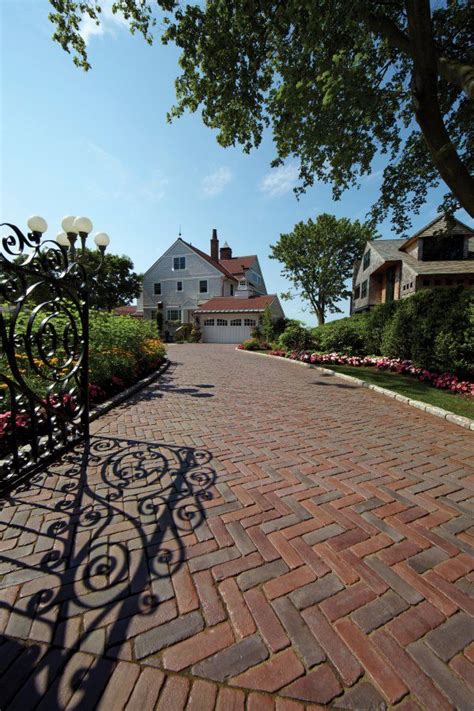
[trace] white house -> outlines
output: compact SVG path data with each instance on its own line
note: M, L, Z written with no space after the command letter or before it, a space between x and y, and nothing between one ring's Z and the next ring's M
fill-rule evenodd
M269 305L276 320L284 315L277 295L268 295L257 255L235 257L227 243L219 249L218 233L214 228L210 243L210 255L179 237L161 257L144 274L142 293L139 299L136 314L148 319L155 319L159 310L163 315L163 330L172 338L177 328L184 323L198 322L201 328L204 342L220 342L237 343L249 337L253 328L260 322L265 307Z

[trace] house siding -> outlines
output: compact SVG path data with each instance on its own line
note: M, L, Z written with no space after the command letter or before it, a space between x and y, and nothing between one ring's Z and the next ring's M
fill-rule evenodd
M165 321L167 309L174 308L186 311L194 310L200 304L216 296L230 294L230 281L208 262L193 251L181 240L177 240L144 275L143 290L139 302L146 318L152 318L152 311L156 312L158 302L162 302ZM186 268L182 270L173 270L173 259L178 256L184 256L186 260ZM199 282L206 278L208 282L208 292L200 294L199 289ZM155 295L154 289L155 283L161 283L161 295ZM177 291L177 281L182 281L182 291ZM186 316L183 312L183 321L187 322Z

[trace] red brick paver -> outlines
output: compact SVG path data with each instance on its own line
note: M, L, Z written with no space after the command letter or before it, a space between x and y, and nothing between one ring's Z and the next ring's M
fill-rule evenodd
M292 711L330 706L340 708L471 709L474 658L472 608L474 561L471 548L473 529L474 449L472 433L389 399L310 369L236 352L232 346L186 345L169 347L173 364L161 380L95 422L90 447L77 450L2 503L0 510L0 702L2 709L65 708L162 709L268 709Z

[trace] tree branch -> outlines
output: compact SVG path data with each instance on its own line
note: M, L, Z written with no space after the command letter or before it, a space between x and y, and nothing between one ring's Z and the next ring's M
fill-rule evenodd
M357 10L358 15L366 24L371 31L383 37L388 43L392 47L399 50L405 55L413 58L413 54L410 37L404 32L388 17L378 15L362 10ZM470 99L474 98L474 68L471 64L463 63L441 56L435 51L435 58L438 74L448 82L456 85L465 92Z
M435 165L443 179L470 215L474 217L474 180L459 156L447 132L440 110L438 98L438 67L436 50L433 38L429 0L406 0L409 38L413 60L412 85L412 92L416 119Z

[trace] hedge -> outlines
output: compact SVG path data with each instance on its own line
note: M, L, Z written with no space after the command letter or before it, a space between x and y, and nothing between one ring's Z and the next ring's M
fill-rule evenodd
M452 372L463 378L472 378L474 374L474 292L468 289L443 287L435 289L424 289L408 298L374 307L371 311L338 320L310 330L292 325L279 338L278 347L293 350L306 350L311 349L322 352L336 352L351 355L379 355L411 361L418 367L439 372Z

